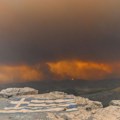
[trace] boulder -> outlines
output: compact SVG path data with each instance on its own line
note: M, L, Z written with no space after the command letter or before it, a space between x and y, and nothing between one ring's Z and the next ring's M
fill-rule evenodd
M95 113L92 117L91 116L92 120L120 120L120 107L116 106L108 106L108 107L101 109L99 109L96 113L96 115Z
M101 102L95 101L88 101L87 105L85 107L86 110L89 111L96 109L104 108L103 107L103 106Z
M112 100L110 103L110 105L115 106L120 106L120 100Z
M87 110L88 111L90 111L96 109L103 108L103 106L101 102L96 101L92 101L86 98L80 97L76 97L74 98L76 103L78 104L80 109L83 108Z
M28 87L23 87L25 88L10 88L4 89L0 91L0 96L6 98L7 98L20 95L34 95L38 94L38 90Z

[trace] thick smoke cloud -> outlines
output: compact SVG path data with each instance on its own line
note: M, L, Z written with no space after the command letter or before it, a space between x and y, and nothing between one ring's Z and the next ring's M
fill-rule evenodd
M119 55L120 47L120 33L119 35L120 29L120 2L117 0L104 0L98 1L94 0L88 1L81 0L67 1L46 0L34 1L25 0L19 1L11 1L7 0L0 2L0 64L19 64L23 63L34 64L41 62L69 59L77 59L89 61L106 62L115 62L120 60L120 53Z
M18 82L38 80L49 80L70 79L74 80L78 79L93 80L115 78L120 78L120 53L119 55L120 47L120 33L119 35L120 27L120 1L116 0L100 0L102 1L92 0L87 1L83 0L76 0L72 1L68 0L18 0L5 0L0 2L0 82Z

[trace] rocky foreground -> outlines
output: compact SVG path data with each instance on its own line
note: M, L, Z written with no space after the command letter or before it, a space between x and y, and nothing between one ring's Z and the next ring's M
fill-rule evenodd
M92 101L86 98L81 97L79 96L69 95L63 92L52 92L44 94L38 94L38 90L32 89L34 88L30 88L26 87L28 88L9 88L1 91L0 94L0 120L120 120L120 100L112 100L107 107L103 108L103 106L101 102L96 101Z

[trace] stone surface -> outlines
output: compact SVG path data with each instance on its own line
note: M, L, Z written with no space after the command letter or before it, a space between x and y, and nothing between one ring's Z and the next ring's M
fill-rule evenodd
M79 111L68 113L48 113L49 118L51 118L53 120L120 120L120 108L116 106L109 106L109 107L98 109L94 111L89 112L83 109L80 109Z
M110 105L115 106L120 106L120 100L112 100L110 103Z
M79 106L79 108L83 107L85 109L89 111L93 110L94 109L104 108L103 107L103 106L101 102L96 101L92 101L86 98L80 97L74 97L74 98L76 102Z
M92 116L93 120L120 120L120 107L116 106L109 106L103 109L97 110L99 111L95 112L97 113Z
M28 87L23 87L25 88L8 88L1 91L0 92L0 96L3 97L7 98L20 95L33 95L34 93L34 95L37 94L38 94L38 90L36 90L32 88Z
M0 120L53 120L49 118L47 114L48 113L25 113L17 114L19 113L11 114L1 114L0 112Z
M9 95L12 88L11 89L7 89L2 91L2 93L7 93L7 96L12 98L5 99L7 98L0 98L0 111L4 110L7 111L6 113L0 113L0 120L4 119L5 120L120 120L120 100L114 100L110 102L110 105L104 108L103 107L102 103L97 101L92 101L86 98L81 97L79 96L69 95L63 92L58 92L58 91L42 94L37 94L38 93L38 91L31 93L33 92L27 93L29 92L22 93L22 94L18 92L13 92L11 93L15 93L11 95L13 96L15 95L15 97L12 97ZM9 107L7 108L11 107L10 103L14 105L11 106L15 107L13 114L8 112L9 110L3 108ZM34 106L32 104L32 109L33 109L31 113L24 108L24 106L26 106L30 107L31 102ZM55 109L61 104L67 104L65 103L69 104L69 107L63 106L62 105L62 109ZM51 107L50 108L54 107L49 112L44 110L49 108L46 108L46 105ZM41 110L41 112L35 111L36 107ZM69 108L73 108L73 110L69 112ZM16 91L17 88L15 88L11 91ZM19 111L21 108L21 112L15 112L18 110ZM45 106L45 108L41 108L41 106ZM23 106L21 107L20 108L20 103ZM31 88L28 88L26 89L30 89L35 90ZM36 105L41 105L39 106L40 108L38 108L38 106ZM37 95L31 95L34 94L35 94ZM74 109L75 106L75 111ZM55 108L54 106L55 104Z

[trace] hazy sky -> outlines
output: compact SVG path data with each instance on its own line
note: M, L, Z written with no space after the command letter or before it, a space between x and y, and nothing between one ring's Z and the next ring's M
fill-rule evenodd
M120 0L5 0L0 2L0 67L0 81L13 81L17 79L23 80L50 79L56 78L65 79L69 78L70 79L98 79L119 77L120 63L120 11ZM94 77L95 72L97 75ZM33 75L30 75L32 71ZM16 74L13 73L16 71Z

